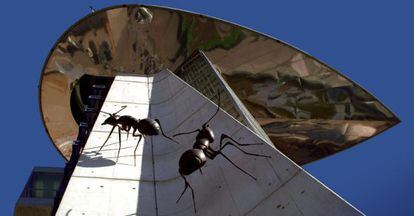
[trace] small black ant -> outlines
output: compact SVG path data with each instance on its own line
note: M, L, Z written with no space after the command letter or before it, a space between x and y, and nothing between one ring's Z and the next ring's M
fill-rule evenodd
M168 139L178 144L179 143L169 137L164 133L159 120L157 119L146 118L144 119L137 119L131 116L127 115L120 116L116 115L127 107L125 104L119 111L111 114L107 112L101 111L100 112L110 115L101 125L111 125L113 126L107 138L104 143L97 152L96 154L98 154L107 142L116 127L118 127L119 143L119 147L116 162L118 161L120 151L121 147L121 132L122 130L127 132L127 138L129 135L129 131L133 128L132 137L139 137L137 144L134 151L134 163L136 166L136 151L141 140L143 136L147 136L162 135ZM137 130L140 134L136 134Z
M218 94L218 104L216 112L214 114L207 122L203 124L201 129L197 129L193 131L175 134L173 137L181 135L194 133L198 132L196 139L194 143L193 148L186 151L181 155L179 162L179 169L178 171L185 182L185 187L183 191L176 202L177 204L189 186L192 193L192 197L194 210L196 213L196 208L193 189L185 177L185 176L189 175L198 170L202 173L201 169L206 163L206 159L208 158L212 160L218 155L222 156L238 169L255 180L257 180L255 177L235 164L231 159L226 156L222 151L226 146L231 145L247 155L271 158L270 156L246 152L246 151L239 147L240 146L263 145L263 143L246 144L242 144L238 142L226 134L222 134L220 140L220 146L218 150L215 150L211 148L210 144L214 142L214 133L210 127L208 123L216 116L220 109L220 94ZM228 141L223 144L224 139L228 139Z

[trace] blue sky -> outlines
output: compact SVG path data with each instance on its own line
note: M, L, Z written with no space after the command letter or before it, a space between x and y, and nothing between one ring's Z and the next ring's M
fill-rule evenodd
M403 122L386 132L355 147L325 159L306 165L305 169L348 201L368 215L414 215L414 189L411 185L414 181L413 157L414 147L410 135L414 132L412 107L413 103L412 88L414 76L413 66L414 30L413 26L414 16L413 10L414 4L409 1L356 1L352 0L340 2L324 1L267 1L263 0L247 1L195 1L172 0L168 1L139 1L139 3L168 6L205 14L234 22L270 35L295 46L334 67L368 90L392 110ZM67 28L90 12L88 6L91 5L97 9L115 4L138 3L137 1L53 1L3 2L0 17L1 68L2 78L1 90L2 136L3 155L0 159L3 172L0 189L0 215L12 215L14 205L24 186L33 166L64 166L63 160L52 145L43 127L39 113L37 85L45 58L57 39Z

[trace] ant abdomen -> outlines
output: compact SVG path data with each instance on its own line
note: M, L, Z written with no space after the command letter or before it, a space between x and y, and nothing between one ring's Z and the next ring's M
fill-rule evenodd
M204 153L201 149L191 149L186 151L185 151L180 158L179 163L179 172L184 175L188 175L199 169L205 165L206 161L206 157Z
M138 124L139 132L145 135L153 136L154 135L159 135L161 132L160 125L156 120L148 118L144 119L139 120Z

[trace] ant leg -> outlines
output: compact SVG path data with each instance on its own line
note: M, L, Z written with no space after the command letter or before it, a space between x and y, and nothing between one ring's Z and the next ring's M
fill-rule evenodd
M116 126L113 126L107 138L104 143L96 153L97 156L98 154L102 149L106 143L109 139Z
M259 145L263 145L263 143L259 143L247 144L242 144L235 140L231 137L225 134L222 134L220 140L220 149L224 147L222 147L223 141L226 137L227 138L229 139L238 145L243 146Z
M221 155L226 159L237 168L244 173L252 178L256 181L258 180L252 175L250 174L249 173L238 166L228 158L225 154L221 152L221 151L220 149L217 153Z
M245 154L253 156L257 156L262 157L271 158L271 156L259 154L251 153L247 152L238 146L230 142L226 142L220 149L220 151L226 147L227 145L231 145L238 149Z
M203 175L202 169L200 167L199 170L202 175Z
M244 144L242 144L238 142L231 137L225 134L223 134L221 135L220 144L220 151L227 145L231 145L235 147L244 153L248 155L263 157L271 158L271 156L264 155L251 153L247 152L239 147L240 146L244 146L257 145L263 145L263 143ZM226 142L223 146L223 142L226 137L235 143L230 142ZM236 145L240 145L238 146Z
M174 137L182 135L189 134L196 132L200 132L200 129L196 129L196 130L188 132L178 133L172 136Z
M185 183L185 188L184 189L177 200L176 203L178 203L185 192L187 190L188 186L187 182L184 176L181 174L181 177L184 179Z
M126 128L127 136L127 141L129 137L129 131L130 133L131 126L129 126Z
M135 137L139 136L141 134L135 134L137 130L137 128L133 128L132 136Z
M176 144L180 144L178 142L171 138L166 135L163 130L160 122L158 119L153 119L159 124L162 135L168 139L176 143Z
M192 198L193 202L194 211L196 214L196 206L194 196L194 191L190 184L188 182L185 177L181 172L180 174L183 179L184 179L185 183L185 187L183 191L177 200L176 202L177 204L187 189L189 187L191 190L192 194Z
M135 148L134 153L134 166L136 166L136 151L140 142L142 138L142 135L138 135L139 137L139 139Z
M121 131L120 127L118 127L119 141L119 147L117 156L116 161L117 163L118 161L121 148Z

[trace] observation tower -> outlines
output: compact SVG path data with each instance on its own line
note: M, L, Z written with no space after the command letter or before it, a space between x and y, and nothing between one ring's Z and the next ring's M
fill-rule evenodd
M354 82L319 60L281 41L247 28L212 17L169 8L139 5L120 5L93 12L70 27L57 41L46 60L41 77L39 92L41 113L46 130L56 149L67 161L64 177L55 198L53 212L59 215L306 215L359 215L363 214L304 170L300 166L344 150L380 133L398 123L398 118L378 100ZM143 126L128 125L118 120L127 115L139 122L149 121L159 132L145 134ZM203 125L211 129L215 136L214 140L203 139ZM186 174L185 170L192 166L192 160L201 164L195 171ZM199 152L193 157L185 158L186 151ZM119 122L109 124L104 122L112 116Z

